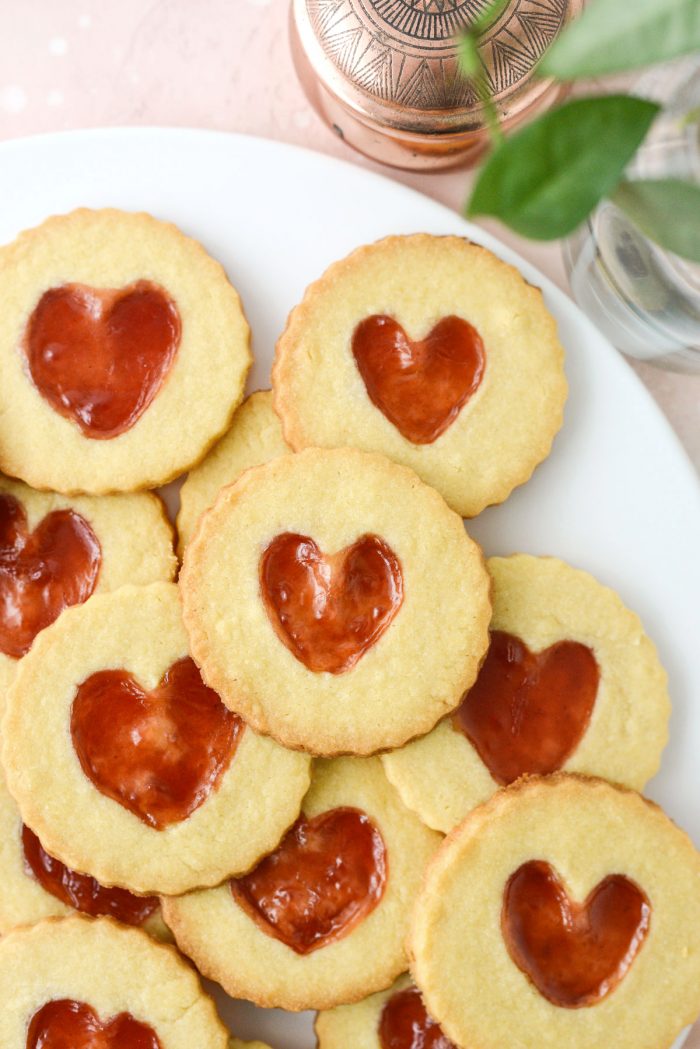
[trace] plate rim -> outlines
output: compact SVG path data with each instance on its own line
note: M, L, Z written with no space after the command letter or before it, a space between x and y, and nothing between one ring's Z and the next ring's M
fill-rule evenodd
M187 125L102 125L26 135L0 141L0 161L4 153L15 152L21 153L27 149L49 147L71 141L81 142L93 138L129 137L150 139L154 137L211 139L223 143L230 142L249 143L254 149L290 151L330 166L352 171L354 175L391 186L392 190L410 199L415 198L430 205L462 226L470 237L475 234L483 245L520 270L530 271L538 280L537 286L560 307L574 315L576 323L593 332L597 340L603 345L609 358L615 358L614 368L628 377L661 423L689 474L688 479L695 491L700 514L700 478L689 454L669 419L641 379L634 371L623 355L585 313L571 295L543 273L535 263L531 262L516 249L506 244L497 236L431 196L394 179L390 175L356 164L352 160L338 157L294 143L231 130L200 128Z
M242 150L251 149L272 154L281 152L298 155L311 164L324 166L330 171L337 170L368 185L379 183L407 201L407 209L413 200L420 201L422 209L428 204L436 215L448 220L455 232L474 239L520 270L527 280L541 288L556 315L565 316L586 338L589 334L597 344L595 351L605 354L609 367L615 370L626 389L635 390L636 403L643 407L646 417L655 419L656 432L665 435L662 453L664 462L672 463L688 504L692 504L700 521L700 485L696 468L671 423L651 393L623 356L587 316L569 294L541 272L537 265L500 240L498 236L465 218L462 214L421 191L396 180L391 175L305 146L234 131L175 125L115 125L63 130L23 136L0 141L0 165L6 156L57 148L64 149L73 142L85 149L91 141L168 139L192 142L193 138L217 143L217 148L231 146ZM693 658L683 648L684 660Z

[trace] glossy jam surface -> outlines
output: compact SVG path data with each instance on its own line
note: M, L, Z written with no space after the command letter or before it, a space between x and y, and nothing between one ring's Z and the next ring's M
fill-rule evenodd
M159 829L183 820L206 801L231 763L244 723L224 706L216 692L204 685L198 668L188 656L172 665L157 688L147 693L128 671L114 669L96 672L79 686L71 711L71 731L74 748L86 775L101 792L121 804L149 826Z
M475 328L463 319L453 315L442 318L422 341L410 341L401 325L389 315L371 315L358 324L352 336L352 351L370 399L406 439L416 444L431 444L452 424L465 404L481 384L485 368L485 354L482 340Z
M154 1030L147 1024L137 1021L128 1013L124 1012L104 1021L99 1018L89 1005L72 1000L62 999L48 1002L34 1014L29 1025L26 1044L27 1049L162 1049L162 1045Z
M73 510L57 510L46 515L33 532L29 532L24 507L15 497L7 493L0 493L0 652L15 659L21 658L29 649L36 635L55 620L64 608L84 601L93 593L98 579L102 556L99 541L87 521Z
M504 893L501 923L504 940L513 961L529 978L541 994L557 1007L576 1008L595 1005L611 993L628 972L648 933L651 917L651 905L641 889L624 875L610 875L598 884L583 903L572 902L555 870L545 861L530 861L516 870L507 883Z
M524 774L548 774L559 769L574 751L588 726L595 702L599 683L599 668L591 649L579 642L563 641L535 654L518 637L494 630L488 654L477 679L453 715L453 725L468 737L495 780L501 784L511 783Z
M139 926L158 909L159 903L157 896L137 897L124 888L104 888L91 876L74 871L52 857L45 851L36 835L27 826L22 826L22 843L27 871L38 881L42 888L66 905L92 917L109 916L125 924Z
M343 807L329 810L310 820L302 816L287 834L278 848L250 873L230 883L234 899L267 934L276 938L302 956L343 938L373 911L382 898L387 878L387 859L385 846L380 833L365 813L353 808Z
M130 429L149 406L159 391L172 365L180 342L181 324L176 306L163 289L147 280L119 289L98 289L72 284L52 288L42 295L28 322L24 346L31 378L39 392L55 411L75 422L85 436L95 439L112 438Z
M292 533L283 533L271 541L260 560L260 581L262 597L269 617L278 636L295 657L312 671L339 674L351 669L371 646L376 643L392 622L403 601L403 577L399 560L388 545L376 535L364 535L351 546L330 556L321 552L312 538Z
M445 1036L440 1027L427 1013L420 993L416 987L409 987L392 995L387 1001L380 1015L378 1031L381 1049L456 1049L453 1043Z

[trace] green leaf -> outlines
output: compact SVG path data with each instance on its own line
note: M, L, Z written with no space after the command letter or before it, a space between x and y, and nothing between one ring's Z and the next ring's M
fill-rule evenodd
M481 169L468 206L468 215L493 215L521 234L534 239L554 239L567 235L582 222L603 196L610 194L618 184L625 168L643 139L659 109L654 103L623 94L573 100L544 115L500 143Z
M485 31L503 12L511 0L493 0L476 18L472 24L471 31L474 35L478 36L482 35Z
M677 179L622 181L611 195L612 201L631 218L644 234L663 247L678 255L700 263L700 185Z
M685 128L695 123L700 123L700 105L698 105L684 113L679 122L681 128Z
M487 78L479 50L479 27L482 20L487 24L491 18L499 14L509 0L497 0L484 10L471 31L463 33L459 41L459 67L462 74L469 78L484 109L485 118L493 140L498 142L502 136L497 108L492 99Z
M463 74L471 78L476 76L481 73L482 69L476 38L469 33L465 33L459 38L458 53L460 68Z
M474 77L483 73L483 66L479 53L479 39L488 28L502 13L508 5L511 0L492 0L473 21L469 27L460 36L458 46L458 55L462 72L467 76Z
M602 75L641 67L673 58L700 49L700 0L591 0L580 17L569 24L551 46L539 64L538 71L543 75L565 80Z

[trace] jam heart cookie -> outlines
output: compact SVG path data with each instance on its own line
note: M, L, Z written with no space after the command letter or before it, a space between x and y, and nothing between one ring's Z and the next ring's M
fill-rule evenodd
M251 361L249 331L239 299L219 263L173 225L141 213L81 209L66 215L52 217L0 251L0 468L36 487L71 493L131 490L161 485L197 462L227 426L240 400Z
M121 926L109 918L93 919L76 916L60 919L47 919L30 928L12 931L0 943L0 997L4 1003L0 1016L0 1043L4 1049L131 1049L191 1049L195 1046L211 1049L227 1049L228 1036L218 1016L213 1002L203 991L196 973L171 947L156 943L140 930Z
M493 613L490 648L476 681L453 714L423 738L382 757L386 772L406 803L429 825L446 833L496 790L524 775L552 773L561 769L600 777L641 790L658 769L660 757L668 737L669 701L666 675L638 617L625 607L618 595L587 574L555 558L515 555L488 559L487 566L493 581Z
M30 648L37 634L56 619L65 607L83 602L94 593L114 590L126 583L147 584L157 580L172 580L176 567L170 523L166 519L162 502L151 493L129 494L104 497L69 497L47 492L37 492L27 486L0 476L0 695L4 695L14 675L17 662Z
M205 685L190 655L175 584L157 583L147 587L126 587L69 610L40 636L20 666L9 694L3 728L3 755L9 790L18 803L23 822L38 836L48 853L70 868L89 873L105 886L118 885L142 894L177 893L198 886L216 884L233 873L242 873L276 845L296 817L309 781L309 759L256 735Z
M180 492L180 508L177 519L178 545L181 556L192 537L200 517L215 501L220 489L235 482L244 471L291 451L283 437L279 420L272 406L272 395L270 391L258 391L247 398L236 412L230 429L200 464L190 472Z
M500 791L476 810L447 837L430 866L416 904L409 941L412 973L430 1012L454 1043L476 1049L517 1049L521 1047L591 1049L614 1045L618 1049L665 1049L700 1010L700 857L687 836L656 806L630 790L595 779L560 773L547 777L532 777Z
M124 924L140 927L158 939L170 939L170 933L162 919L159 900L157 896L139 897L122 888L106 888L90 876L69 868L48 854L33 831L23 824L17 805L7 790L4 775L0 770L0 883L4 886L0 898L0 936L18 926L34 924L43 918L68 915L77 911L90 917L109 916Z
M381 453L414 470L441 493L453 509L470 518L491 504L502 502L546 458L562 421L567 388L555 322L543 303L541 292L527 283L517 271L480 246L458 237L419 235L390 237L359 249L332 266L308 288L301 303L293 309L277 345L272 377L275 408L282 420L285 438L293 448L350 446Z
M310 449L296 455L283 456L246 472L234 486L223 489L186 551L181 579L184 615L194 654L207 682L258 731L271 734L283 744L321 755L364 754L397 745L429 729L454 707L474 679L488 643L490 584L478 546L466 535L460 518L414 473L383 458L353 449L332 450ZM435 609L440 608L440 624L436 628Z
M163 901L164 914L181 950L192 958L203 974L218 981L233 997L244 997L266 1007L279 1007L295 1011L310 1008L326 1008L358 999L389 984L406 966L404 943L410 911L426 865L441 840L404 806L386 779L378 758L340 758L317 762L309 792L303 802L301 816L275 850L242 878L234 879L216 888Z
M333 1009L319 1012L314 1023L319 1049L367 1049L458 1049L444 1034L439 1025L427 1012L420 992L406 973L388 989L375 994L355 1004L338 1006Z

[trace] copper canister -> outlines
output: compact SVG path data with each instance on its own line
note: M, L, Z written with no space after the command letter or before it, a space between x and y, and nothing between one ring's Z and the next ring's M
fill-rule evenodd
M463 76L458 67L458 36L487 6L487 0L291 0L291 41L296 68L309 98L319 113L340 137L367 156L397 167L422 170L445 168L475 161L489 141L484 108L471 81ZM585 0L512 0L484 31L480 49L486 80L505 131L554 100L562 88L555 82L532 75L535 64L569 18L579 12Z

